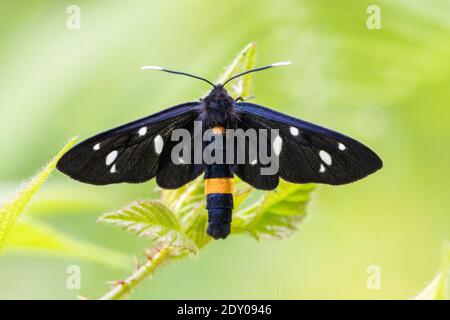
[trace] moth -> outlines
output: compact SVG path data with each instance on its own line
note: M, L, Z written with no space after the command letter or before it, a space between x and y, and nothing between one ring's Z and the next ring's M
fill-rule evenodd
M170 73L192 77L207 83L213 87L207 96L196 101L180 104L146 117L100 133L76 145L59 160L57 168L75 180L94 185L105 185L117 183L141 183L156 177L156 182L161 188L172 189L180 188L204 173L208 224L207 233L215 239L226 238L230 232L233 204L233 177L236 176L256 189L267 190L275 190L280 178L292 183L316 183L334 185L347 184L363 178L376 171L382 167L382 161L371 149L359 142L345 135L273 110L266 107L231 97L224 86L231 81L249 73L289 64L288 62L280 62L250 70L234 75L222 83L215 84L204 78L191 74L155 66L144 66L144 70L158 70ZM237 145L234 150L222 150L233 153L242 150L247 155L245 163L173 162L172 152L176 144L170 136L177 129L185 129L194 136L194 124L197 120L201 123L203 130L211 130L216 137L223 136L228 129L257 130L271 129L277 130L278 134L275 138L262 135L258 137L258 145ZM264 144L277 156L278 168L277 173L266 175L261 173L261 169L268 165L258 159L249 159L250 150ZM206 143L201 148L207 148ZM189 152L194 153L194 148Z

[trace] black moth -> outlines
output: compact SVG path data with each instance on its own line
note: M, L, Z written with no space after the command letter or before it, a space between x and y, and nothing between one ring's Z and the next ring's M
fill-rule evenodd
M201 77L181 72L150 66L144 68L184 75L203 80L214 87L205 98L198 101L180 104L147 117L98 134L78 144L63 156L57 164L57 168L75 180L96 185L102 185L125 182L132 183L141 183L156 177L157 184L162 188L177 189L205 173L207 201L206 205L209 221L207 233L216 239L225 238L230 232L233 205L232 188L234 174L256 189L271 190L276 189L280 178L293 183L318 183L334 185L346 184L363 178L381 168L383 162L372 150L354 139L325 128L281 113L256 104L236 100L229 96L224 86L228 82L248 73L288 64L289 63L277 63L246 71L230 78L222 84L215 84ZM223 134L224 129L278 129L277 153L279 169L276 174L262 175L260 169L265 166L257 161L236 164L174 163L171 159L171 152L177 142L171 141L171 132L176 129L187 129L193 138L194 121L201 121L203 130L211 129L216 130L216 134ZM268 137L267 145L274 151L275 142ZM251 146L239 146L235 148L243 147L246 154Z

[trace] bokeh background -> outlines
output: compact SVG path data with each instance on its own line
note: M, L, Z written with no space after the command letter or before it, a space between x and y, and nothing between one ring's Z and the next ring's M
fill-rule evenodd
M79 133L83 139L102 130L127 122L181 102L197 99L207 88L202 82L160 73L140 72L140 66L148 64L168 66L214 79L246 43L257 41L259 65L285 60L294 61L290 67L257 74L254 78L256 102L329 127L357 138L376 150L386 164L383 170L360 182L341 187L321 186L316 192L307 217L293 237L287 240L258 242L244 236L234 237L208 245L196 259L187 259L167 266L138 288L133 297L141 299L187 298L346 299L407 299L419 292L438 270L443 239L450 238L449 192L450 188L450 107L450 4L447 0L345 1L199 1L9 1L0 3L0 200L6 199L29 177L48 161L69 138ZM75 299L78 294L94 299L106 291L108 280L121 279L132 271L132 255L142 258L142 250L150 244L111 226L97 224L96 219L102 213L121 208L131 200L156 197L155 183L96 187L80 184L56 172L40 191L26 213L27 217L46 224L48 228L79 244L80 252L73 254L68 250L8 250L0 259L0 299L23 298ZM70 290L66 287L67 267L75 264L82 268L81 290ZM366 9L371 3L381 7L381 30L368 30ZM81 10L81 30L67 29L68 5L78 5ZM382 289L372 291L366 286L370 265L380 266ZM83 251L95 246L94 255Z

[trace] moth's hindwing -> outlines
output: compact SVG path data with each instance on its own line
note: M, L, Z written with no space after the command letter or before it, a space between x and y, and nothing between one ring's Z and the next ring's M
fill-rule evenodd
M201 159L200 163L196 163L195 158L195 152L203 152L202 132L195 132L194 127L194 122L191 122L182 129L186 129L189 133L190 138L190 155L186 159L184 154L178 155L173 155L177 159L172 159L172 150L180 141L173 141L169 138L167 142L167 147L164 149L159 162L156 177L157 184L162 188L169 189L176 189L195 179L203 173L205 169L203 159ZM195 144L200 143L200 150Z

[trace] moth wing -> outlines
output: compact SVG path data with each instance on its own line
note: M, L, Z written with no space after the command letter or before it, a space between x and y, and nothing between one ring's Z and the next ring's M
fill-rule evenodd
M279 156L279 176L284 180L295 183L307 183L311 182L335 185L345 184L359 180L378 170L382 167L382 161L371 149L359 142L349 137L334 131L281 113L262 106L247 102L243 102L236 105L242 122L261 128L267 128L278 129L281 140L281 150Z
M176 189L194 180L204 172L205 166L202 157L200 163L195 163L195 152L202 152L203 148L202 133L200 129L199 133L195 131L194 122L192 122L183 128L188 135L188 141L173 141L171 140L167 142L167 147L164 148L158 166L156 177L156 182L161 188L170 189ZM188 155L184 155L184 150L178 154L172 154L172 151L177 144L188 142Z
M67 152L58 162L57 169L74 179L83 182L96 185L102 185L126 182L131 183L143 182L154 178L157 173L159 160L167 147L167 142L170 138L170 133L175 129L184 127L196 119L201 102L191 102L178 105L141 119L98 134L80 143Z
M270 164L264 164L261 160L259 152L260 145L264 144L267 151L271 150L271 145L270 134L265 137L258 135L258 129L270 129L265 123L258 121L250 115L241 115L238 125L238 130L241 129L248 134L253 130L257 141L256 145L249 142L251 140L245 140L245 143L240 142L235 139L233 165L231 165L232 172L242 180L257 189L264 190L273 190L279 185L279 177L278 173L268 175L262 174L262 170L270 166ZM240 161L237 160L240 154L244 158Z

